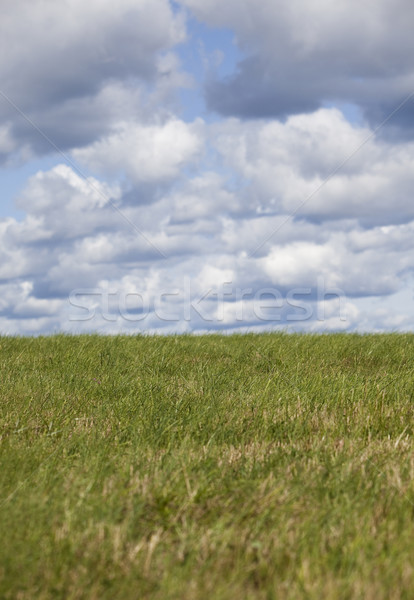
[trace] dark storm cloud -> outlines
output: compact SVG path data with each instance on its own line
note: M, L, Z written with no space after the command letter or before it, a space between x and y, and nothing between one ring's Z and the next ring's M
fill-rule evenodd
M26 115L63 150L88 144L108 132L115 118L125 118L125 101L120 101L120 89L126 98L128 90L133 97L127 109L139 112L137 93L127 89L132 82L136 90L140 83L155 85L159 74L159 55L184 39L185 29L182 20L174 15L167 0L124 0L114 3L102 0L55 2L43 2L39 0L5 0L2 4L0 26L0 90L6 97L0 97L0 117L8 126L16 146L28 145L36 155L51 151L50 144L20 115L19 110Z
M236 116L246 118L258 118L285 117L293 113L310 112L318 108L319 102L316 94L310 90L314 85L313 81L306 81L303 77L299 82L296 78L288 84L284 74L275 75L258 57L250 57L242 62L236 75L220 81L211 80L207 83L205 92L209 108L226 116Z
M224 8L217 0L182 0L182 4L191 9L198 18L214 26L228 27L234 31L237 44L246 57L239 64L234 74L223 79L210 79L206 85L205 94L210 109L227 116L233 115L243 118L283 118L293 114L312 111L328 102L349 103L359 106L370 125L379 125L414 89L414 69L411 58L414 52L414 6L410 0L398 0L392 3L387 0L368 0L363 3L351 0L328 3L317 0L264 0L259 4L254 0L229 0ZM400 111L386 125L393 137L410 136L414 133L412 121L414 102Z

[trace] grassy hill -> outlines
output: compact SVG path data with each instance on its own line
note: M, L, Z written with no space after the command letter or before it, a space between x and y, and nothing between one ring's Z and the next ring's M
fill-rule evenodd
M266 335L143 337L56 336L41 338L0 338L0 597L6 599L153 599L212 600L324 598L396 599L412 597L414 586L414 335L296 335L270 334Z

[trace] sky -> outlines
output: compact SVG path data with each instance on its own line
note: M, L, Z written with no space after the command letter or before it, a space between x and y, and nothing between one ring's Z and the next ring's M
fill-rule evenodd
M39 335L55 333L193 333L279 330L307 332L351 331L414 331L414 36L414 4L409 0L230 0L120 0L115 3L108 0L3 0L0 24L0 335Z

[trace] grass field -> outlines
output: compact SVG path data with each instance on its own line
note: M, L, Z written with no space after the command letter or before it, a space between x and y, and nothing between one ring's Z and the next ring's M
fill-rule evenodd
M142 337L57 336L41 338L0 338L0 599L194 599L380 599L414 598L414 335L333 335L319 336L271 334L265 335Z

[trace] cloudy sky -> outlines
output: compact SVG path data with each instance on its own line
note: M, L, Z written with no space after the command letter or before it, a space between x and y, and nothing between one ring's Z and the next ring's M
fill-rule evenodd
M2 0L0 27L0 164L1 172L0 237L0 332L4 334L40 334L58 332L186 332L284 329L300 331L357 331L414 330L414 36L414 4L409 0L210 0L64 0Z

